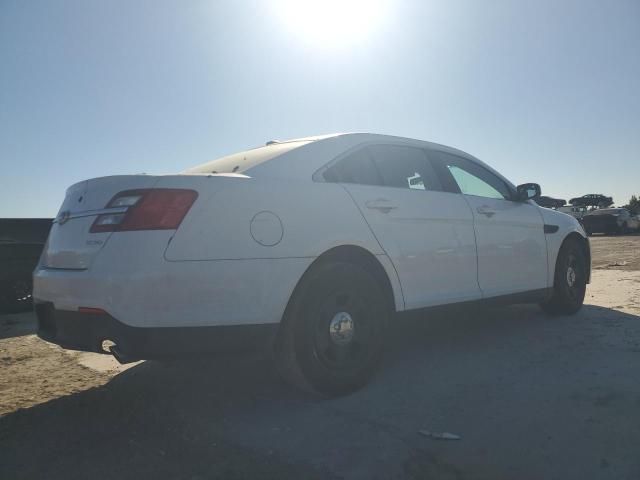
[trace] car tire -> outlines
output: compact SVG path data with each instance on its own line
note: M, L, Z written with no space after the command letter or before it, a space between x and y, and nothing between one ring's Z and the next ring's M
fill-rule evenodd
M557 258L554 279L554 284L551 298L539 305L546 313L568 315L575 314L582 307L586 290L587 273L588 269L586 256L582 247L576 239L568 239L562 246Z
M383 353L386 326L391 308L383 289L373 276L360 266L342 262L328 262L314 267L305 274L294 292L286 310L275 346L276 363L281 376L290 383L306 391L327 396L336 396L346 394L358 389L368 382L379 364Z

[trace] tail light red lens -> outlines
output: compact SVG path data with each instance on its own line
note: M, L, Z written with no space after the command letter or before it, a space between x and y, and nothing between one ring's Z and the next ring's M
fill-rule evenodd
M133 190L120 192L107 204L106 208L128 208L125 212L120 211L98 215L90 230L91 233L118 231L156 230L177 229L198 196L197 191L184 189L148 189L144 190Z

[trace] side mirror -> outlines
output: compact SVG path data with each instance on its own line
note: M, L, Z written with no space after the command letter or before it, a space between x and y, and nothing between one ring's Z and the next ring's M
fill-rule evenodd
M539 184L533 183L527 183L517 186L517 196L519 201L535 200L540 197L541 193L541 188Z

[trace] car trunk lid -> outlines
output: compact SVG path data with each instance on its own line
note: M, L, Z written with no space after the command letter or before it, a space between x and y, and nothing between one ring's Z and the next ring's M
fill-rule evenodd
M159 177L143 175L127 175L96 178L77 183L68 188L62 205L53 223L42 258L42 265L48 268L71 269L85 269L89 268L93 260L107 242L113 232L103 232L91 233L90 229L97 216L107 210L116 214L115 209L106 209L106 205L120 191L153 187Z

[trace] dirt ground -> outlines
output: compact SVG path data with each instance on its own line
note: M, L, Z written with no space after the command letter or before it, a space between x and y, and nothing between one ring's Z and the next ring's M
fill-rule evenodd
M624 267L625 270L640 270L640 234L635 235L615 236L594 235L590 237L590 241L592 253L592 267L596 269L619 267Z
M547 317L535 306L517 306L470 312L461 311L402 321L390 334L388 354L379 375L365 389L340 399L318 400L290 388L280 381L269 363L259 356L230 357L168 363L141 362L124 369L107 356L68 352L35 338L33 314L0 316L0 479L142 478L229 479L269 478L278 479L323 478L386 479L640 479L640 382L640 236L591 238L594 270L584 309L573 317ZM456 433L461 440L442 441L422 436L420 430Z

